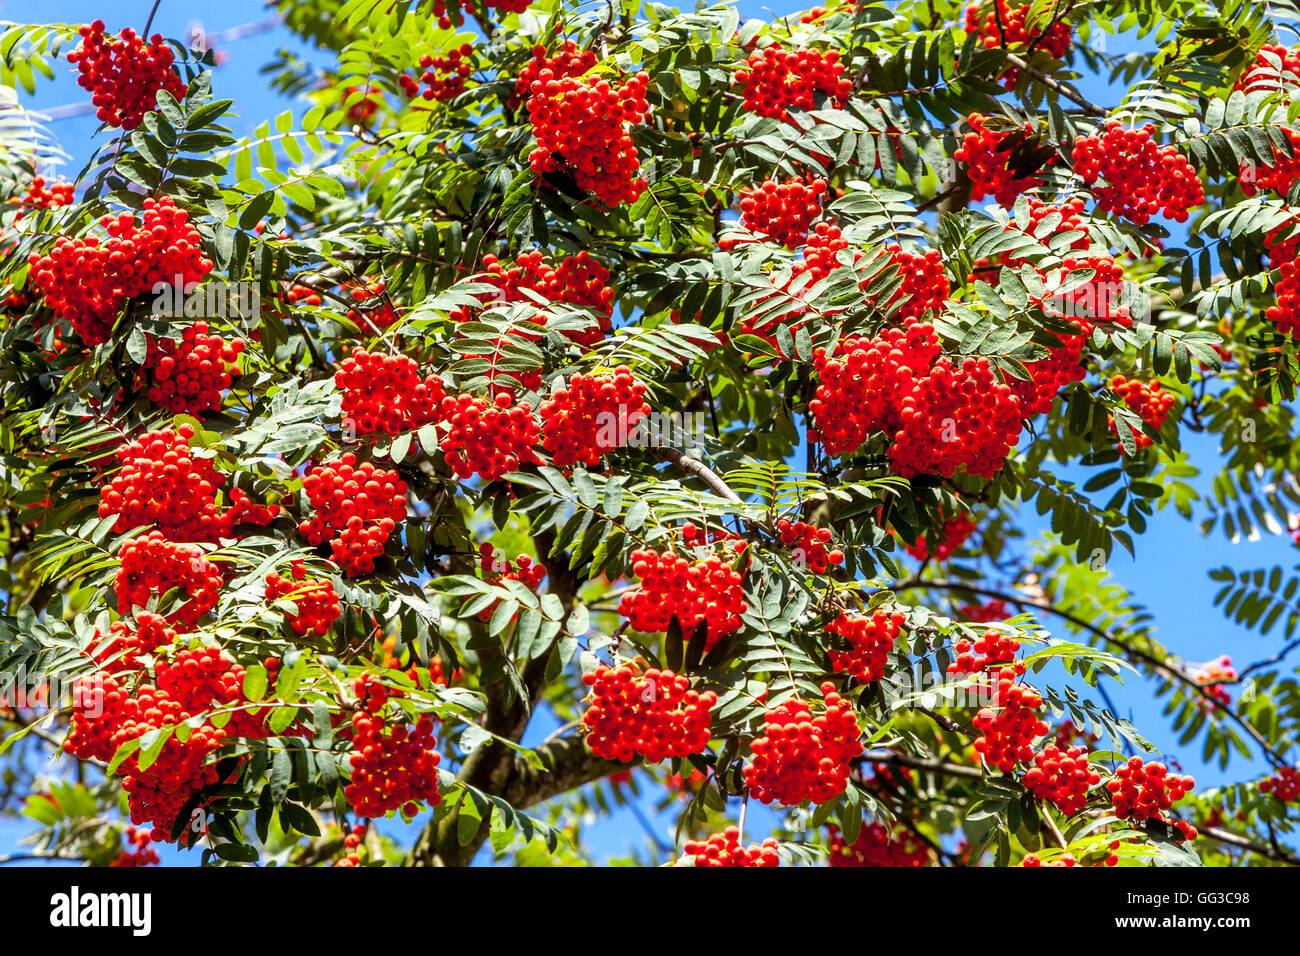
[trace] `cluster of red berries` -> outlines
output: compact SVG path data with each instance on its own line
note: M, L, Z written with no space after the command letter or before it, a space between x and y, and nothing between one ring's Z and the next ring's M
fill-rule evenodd
M740 846L740 829L728 826L721 834L714 834L704 841L687 841L684 845L684 852L693 858L694 867L777 867L780 862L777 841L770 838L761 845Z
M995 669L1000 671L1008 666L1018 675L1024 673L1024 664L1015 664L1015 655L1021 647L1021 642L1010 635L994 630L989 630L973 640L963 636L955 640L953 649L955 660L948 667L948 673L955 675L981 672Z
M789 297L803 300L805 290L818 280L825 278L841 265L839 254L850 247L839 226L823 222L816 225L802 249L803 261L794 265L788 278L781 287L787 295L780 299L781 311L776 317L768 316L765 308L751 310L741 317L738 327L740 333L757 335L779 350L780 346L774 334L779 323L796 330L800 324L799 318L806 310L788 308ZM903 280L884 303L879 302L865 290L875 278L859 283L869 304L882 310L895 309L898 318L907 323L928 311L941 309L949 294L950 285L942 265L942 257L938 250L915 253L906 252L896 245L887 245L882 251ZM855 250L853 257L855 263L860 262L865 254ZM764 301L777 302L776 296Z
M34 176L25 195L21 197L12 197L7 200L8 204L18 206L20 210L14 218L15 223L23 218L27 209L38 208L53 208L71 205L74 201L74 184L66 181L48 183L44 177Z
M849 241L844 238L841 227L832 223L821 222L814 227L803 248L803 263L801 268L795 268L794 277L807 273L811 274L814 281L824 278L840 266L839 253L849 248ZM860 257L860 253L855 253L855 260Z
M189 714L199 713L214 706L220 707L244 701L243 683L246 670L220 647L209 646L179 652L173 660L159 662L156 667L158 691L176 702ZM228 735L240 737L265 736L267 731L262 722L270 708L254 708L234 711L225 726Z
M152 35L148 44L130 28L124 28L116 38L105 36L105 22L96 19L92 24L80 28L81 43L66 58L79 67L78 85L91 93L98 119L110 127L135 130L145 114L157 109L156 93L165 90L178 100L185 95L186 85L173 67L174 55L160 34Z
M1248 92L1264 91L1274 92L1293 88L1300 84L1300 48L1292 49L1279 45L1266 44L1258 50L1254 61L1243 71L1233 89Z
M125 542L120 553L120 567L114 580L118 612L124 614L132 607L146 607L151 599L161 597L177 587L190 599L167 616L168 623L189 628L216 606L223 581L219 571L196 545L170 542L160 531L152 531Z
M379 714L385 707L391 697L405 697L404 691L389 688L382 683L379 676L371 672L364 672L353 681L353 692L361 709L370 714Z
M605 265L585 251L562 257L553 265L542 252L536 250L519 254L513 267L507 268L492 254L483 258L484 280L500 289L500 294L491 300L507 303L535 301L529 292L539 294L550 302L590 308L600 316L599 328L592 332L565 334L581 345L594 345L609 331L615 292L609 285L610 272ZM540 324L545 320L539 315L533 319Z
M147 393L150 401L174 412L196 416L221 407L223 391L230 387L233 376L238 373L237 361L246 344L242 338L227 340L216 334L209 334L209 325L201 321L184 329L180 340L150 338L144 369L150 383Z
M696 560L677 554L670 548L662 552L649 548L631 551L632 571L640 580L639 588L624 593L620 599L619 612L636 630L649 633L666 631L672 617L677 617L684 635L689 638L701 622L706 622L706 650L712 647L720 638L742 627L741 615L745 610L741 573L733 568L724 557L715 554Z
M279 311L292 310L299 302L305 306L318 307L323 304L323 298L317 290L305 285L294 283L282 292L273 295L271 306Z
M1132 325L1130 309L1126 303L1123 267L1109 254L1067 256L1056 269L1038 270L1044 285L1044 294L1040 302L1045 311L1071 321L1078 327L1082 336L1091 335L1094 320L1112 322L1127 327ZM1094 276L1085 282L1066 287L1066 281L1072 271L1092 270Z
M315 513L313 517L300 523L299 530L314 546L330 540L334 559L349 577L374 571L374 559L383 553L385 543L396 527L406 516L406 484L395 471L379 469L367 461L358 466L355 455L349 451L334 462L313 467L304 475L303 488Z
M574 41L565 40L554 55L548 57L546 47L538 45L533 48L533 58L522 67L517 77L513 93L509 103L511 109L515 109L529 97L534 82L543 82L581 76L596 65L598 58L593 50L580 50Z
M1277 773L1263 780L1259 785L1260 792L1272 795L1279 800L1285 803L1300 802L1300 768L1285 766L1278 768Z
M438 767L440 756L437 752L432 719L422 716L413 729L405 724L390 725L382 712L390 695L383 687L372 682L373 675L366 674L354 681L354 691L363 708L352 716L353 742L350 783L345 787L345 795L357 814L364 817L380 817L400 809L408 816L414 816L421 802L434 807L440 803Z
M646 385L635 378L627 366L618 366L613 373L573 373L567 385L547 396L539 405L538 414L542 422L542 446L556 466L563 467L580 463L590 467L597 466L605 453L626 443L629 436L652 410L644 400Z
M928 311L941 309L951 290L939 250L928 250L923 253L908 253L897 245L886 245L882 251L903 281L883 304L866 291L873 278L859 284L869 305L885 311L896 308L896 317L904 322L921 317ZM781 288L789 295L802 300L804 289L829 275L841 265L839 254L850 247L839 226L823 222L816 225L802 249L803 261L795 264L788 280ZM778 319L764 318L762 312L741 317L740 332L762 336L775 347L779 347L772 333L779 322L797 328L799 323L790 321L802 312L783 309ZM865 254L856 250L853 255L854 264L861 262Z
M851 651L827 650L834 673L849 673L860 684L876 682L883 678L888 655L893 648L905 620L903 613L877 610L869 617L843 611L825 627L828 632L845 638L851 646Z
M30 278L57 316L69 321L87 346L105 343L122 302L146 293L158 282L174 283L179 275L184 284L200 282L213 268L213 263L202 255L200 236L184 210L177 208L170 197L145 199L140 223L130 213L104 217L99 221L110 237L101 244L99 237L59 238L48 255L32 254L29 258Z
M762 300L780 306L779 312L774 318L765 314L767 310L761 307L747 310L740 317L737 329L739 334L757 335L780 353L780 345L775 335L778 326L786 325L794 332L801 324L800 317L808 311L801 308L790 309L789 298L804 299L804 291L839 267L838 254L849 247L848 241L843 238L841 229L833 224L822 222L816 225L802 249L803 260L792 265L788 281L778 287L785 293L784 297L771 296Z
M825 106L841 108L847 103L852 90L852 82L844 76L845 68L836 50L823 52L813 49L786 50L779 44L774 43L764 48L750 53L743 68L735 72L736 81L743 86L743 110L763 116L784 120L788 118L790 111L806 112Z
M1188 160L1174 146L1158 147L1153 138L1155 127L1151 123L1139 129L1126 129L1117 120L1110 120L1101 136L1077 136L1073 151L1074 169L1086 184L1093 185L1103 178L1107 185L1093 189L1093 195L1099 209L1126 218L1139 225L1145 225L1152 215L1161 215L1179 222L1186 221L1189 209L1202 204L1205 198L1202 183Z
M386 293L386 284L382 282L366 282L348 287L349 295L358 306L347 311L346 316L359 330L383 332L399 320L399 314Z
M1049 358L1025 364L1031 376L1028 380L1008 378L1007 382L1021 403L1023 416L1030 418L1048 412L1061 388L1086 376L1082 360L1087 337L1092 331L1091 319L1106 319L1129 325L1128 308L1122 304L1123 270L1110 255L1067 257L1060 266L1048 269L1036 268L1046 291L1037 301L1045 311L1071 322L1078 330L1078 335L1057 334L1061 345L1048 347ZM1023 233L1048 244L1058 237L1071 237L1065 252L1086 252L1090 246L1090 229L1082 217L1084 200L1076 199L1057 204L1047 204L1032 196L1028 197L1028 220L1023 229L1014 218L1005 228ZM991 259L977 259L969 282L982 275L995 284L1000 267L1018 268L1027 260L1010 251ZM1073 270L1092 269L1095 275L1085 283L1064 286Z
M816 423L815 439L832 455L854 452L874 430L896 430L896 409L940 354L940 343L931 324L913 323L902 329L886 329L875 339L844 339L839 344L833 357L820 348L814 351L814 363L822 381L808 407Z
M972 357L957 365L942 357L904 400L898 413L899 427L888 453L896 472L903 477L925 474L952 477L960 467L973 477L990 478L1000 470L1009 451L1015 446L1022 428L1022 409L1010 386L998 380L988 359Z
M432 9L432 14L437 20L439 28L443 30L448 30L455 26L460 26L464 24L464 14L462 9L455 10L454 16L448 13L446 0L433 0Z
M472 62L473 48L471 44L466 43L442 56L423 55L419 63L419 68L424 71L418 79L404 73L398 76L398 80L403 92L408 99L413 99L418 95L427 101L434 100L441 102L449 101L464 92L467 81L473 71ZM425 87L422 93L420 89L422 83Z
M494 481L525 464L542 462L534 450L540 441L540 430L531 408L522 402L513 404L509 392L500 392L492 399L466 394L446 398L442 404L441 416L447 428L447 434L441 445L448 464L459 478L467 479L476 474L486 481Z
M1166 766L1159 762L1144 763L1140 757L1134 756L1117 769L1115 777L1105 784L1110 795L1115 816L1140 822L1151 819L1163 821L1172 825L1179 831L1184 839L1193 839L1196 834L1195 828L1185 822L1166 819L1164 813L1194 788L1194 779L1189 776L1168 773Z
M822 803L839 795L847 787L851 761L863 752L860 729L850 703L834 690L834 684L828 681L820 685L826 706L822 714L814 715L807 702L795 697L766 711L764 735L752 742L753 761L744 767L744 777L752 795L765 804L797 805L805 800Z
M102 672L109 673L118 673L135 669L140 666L139 657L153 654L161 648L171 646L177 639L177 631L169 626L167 619L153 612L138 610L134 616L135 629L131 627L127 618L123 617L111 625L108 641L99 644L101 634L97 628L95 634L96 643L87 652Z
M811 224L821 215L823 199L829 187L825 179L809 177L794 177L783 181L769 179L755 186L740 190L740 207L743 226L753 233L794 249L806 242ZM719 244L724 250L734 245L734 241L725 240Z
M730 542L737 553L743 552L748 546L747 542L739 535L725 528L710 529L697 526L693 521L686 521L681 528L681 536L684 543L689 547L701 547L711 545L720 541Z
M1239 166L1239 183L1246 197L1253 197L1258 191L1272 191L1285 198L1293 184L1300 178L1300 135L1288 128L1282 127L1283 131L1289 142L1292 152L1290 157L1273 146L1273 163L1261 166L1245 160Z
M609 206L635 201L646 187L645 181L637 177L639 162L634 144L625 124L640 124L650 109L645 95L649 77L644 71L628 77L617 89L603 78L554 77L543 67L530 85L527 105L537 146L529 155L530 166L538 177L560 172L570 174L580 190L594 195Z
M817 574L825 574L829 566L837 566L843 563L844 553L838 549L827 550L827 545L832 543L832 531L828 528L818 528L806 522L782 518L777 521L777 531L782 545L792 549L792 555L796 566L810 570Z
M152 848L152 840L150 832L128 825L124 833L128 848L121 851L110 863L109 867L140 867L152 865L159 865L161 861L157 851Z
M387 433L396 434L419 427L438 418L442 403L446 396L441 379L433 373L421 379L417 362L403 354L389 355L356 347L335 372L335 383L343 395L341 410L344 422L352 422L357 434Z
M526 554L518 554L513 562L498 554L490 543L484 543L479 546L480 562L480 569L486 582L496 584L509 580L516 580L535 591L548 574L542 563L534 563L532 558ZM499 602L493 602L477 614L478 619L483 622L489 622ZM435 661L441 677L441 664L439 659Z
M1027 124L1021 129L994 130L987 125L988 118L978 113L969 115L967 122L972 130L963 136L962 144L954 153L954 160L967 164L971 187L971 200L978 202L990 194L998 204L1010 208L1018 196L1042 185L1044 181L1031 175L1041 166L1033 166L1025 152L1025 146L1034 139L1033 127Z
M1278 271L1280 277L1273 284L1274 304L1266 308L1265 317L1276 326L1278 333L1300 339L1300 263L1297 256L1297 249L1300 245L1300 237L1285 238L1285 234L1291 232L1295 222L1287 222L1268 234L1265 239L1265 245L1269 252L1270 267Z
M1032 7L1029 3L1013 8L1004 0L994 0L995 11L974 3L966 8L965 32L979 35L981 44L987 49L1002 49L1012 52L1025 50L1032 45L1034 49L1049 52L1054 59L1061 59L1070 48L1073 32L1070 24L1063 21L1053 22L1045 33L1040 29L1031 29L1027 22ZM1001 74L1003 86L1008 90L1014 89L1020 70L1012 65Z
M484 574L484 580L494 584L506 580L517 580L534 589L540 586L547 573L543 565L539 563L535 564L529 555L520 554L512 561L497 553L491 543L484 543L479 546L480 569Z
M1223 686L1223 682L1232 682L1238 680L1238 675L1229 656L1225 655L1194 670L1191 675L1192 679L1203 686L1206 692L1212 700L1207 700L1202 697L1197 700L1198 707L1205 713L1218 708L1225 708L1231 706L1231 696L1228 690Z
M951 286L944 270L942 253L936 249L929 249L919 254L906 252L896 245L887 245L884 250L889 253L892 265L897 268L902 281L900 288L892 294L885 307L901 303L897 316L904 320L919 318L927 312L941 310L951 291Z
M834 867L923 867L930 864L930 851L922 841L906 831L890 831L883 823L875 822L862 827L857 839L851 846L844 840L836 826L828 826L829 842L829 866Z
M290 577L284 577L273 571L266 575L266 601L271 602L287 597L296 607L296 613L289 617L289 623L295 633L300 637L308 634L323 635L328 632L341 613L339 599L330 580L306 578L304 563L300 561L293 561Z
M915 543L905 547L905 551L914 558L921 561L932 560L939 562L946 560L961 549L977 529L974 519L967 513L963 512L953 517L945 520L939 531L940 539L932 551L927 534L918 535Z
M602 758L627 762L639 755L650 762L702 753L710 740L710 712L718 698L713 691L698 692L690 688L690 680L669 670L648 669L643 673L633 664L621 664L613 668L603 664L582 679L591 689L592 699L581 719L588 730L586 741L593 753Z
M212 541L229 532L229 522L217 511L216 498L222 482L210 458L195 455L188 443L195 433L192 425L184 424L175 430L167 429L150 432L117 448L117 457L122 467L100 491L99 516L119 515L114 531L123 532L142 525L157 525L170 539L194 541Z
M139 684L132 695L111 675L95 674L80 678L73 694L73 715L64 750L82 760L110 761L122 744L164 727L174 726L212 710L244 702L242 688L244 669L219 648L210 647L179 652L174 661L158 661L156 685ZM166 841L182 807L199 791L221 782L209 756L232 737L266 737L265 709L240 710L219 729L206 720L185 738L170 736L152 764L142 771L138 764L138 753L130 755L119 767L133 825L152 823L151 840Z
M841 340L834 358L820 348L814 351L814 363L822 380L809 407L816 426L813 435L831 455L852 452L873 432L881 429L892 441L887 453L897 473L907 478L919 473L951 477L962 467L972 476L992 477L1002 466L1021 429L1021 406L1010 386L997 380L988 359L971 357L955 367L947 357L934 362L940 347L931 325L909 322L906 330L890 329L874 340Z
M1072 854L1066 853L1056 858L1051 862L1045 864L1037 854L1033 853L1027 853L1023 858L1020 864L1021 867L1073 867L1079 865L1076 859Z
M1039 717L1038 711L1044 705L1041 695L1031 687L1015 682L1015 669L1005 669L999 674L996 692L996 706L981 708L972 722L981 735L974 740L973 747L981 756L986 764L1007 773L1011 772L1017 762L1029 762L1033 756L1032 741L1049 733L1049 725Z
M199 457L188 445L195 432L192 426L184 423L174 430L166 429L148 433L118 448L117 457L123 466L101 490L99 517L120 516L113 528L121 533L141 525L155 525L168 539L211 542L230 535L236 522L267 525L280 513L277 505L255 506L238 487L229 491L233 507L221 512L216 504L223 482L209 458Z
M1148 425L1158 433L1177 399L1174 395L1164 390L1159 381L1154 380L1147 382L1137 379L1129 379L1117 373L1110 381L1110 389L1121 397L1127 407L1136 413ZM1137 448L1141 449L1153 445L1153 439L1130 426ZM1116 421L1110 416L1111 433L1118 434Z
M1005 620L1009 616L1009 611L1005 602L999 599L994 599L985 604L972 603L961 606L959 613L969 621L975 623L988 623Z
M1020 403L1022 413L1026 419L1049 412L1060 390L1073 382L1083 380L1086 376L1086 370L1082 363L1084 348L1087 340L1084 334L1074 336L1058 335L1062 344L1057 348L1048 347L1049 357L1025 365L1031 376L1028 380L1008 379L1007 383ZM1082 330L1085 324L1079 320L1070 320Z
M1085 252L1090 248L1091 230L1087 221L1082 218L1087 204L1081 197L1052 203L1045 202L1033 195L1026 197L1028 209L1027 221L1022 230L1017 219L1013 218L1008 224L1007 230L1014 229L1044 241L1054 242L1054 249L1061 252L1060 247L1055 241L1059 236L1063 239L1068 236L1071 240L1065 248L1069 251ZM1003 253L1002 260L1010 265L1025 261L1013 252ZM983 258L976 265L987 261Z
M1031 378L1008 380L1026 418L1049 412L1061 388L1086 376L1086 370L1082 363L1084 348L1093 328L1092 320L1104 319L1130 325L1127 306L1122 304L1123 270L1110 255L1104 255L1067 257L1060 266L1047 270L1037 269L1045 290L1039 303L1046 312L1065 319L1078 329L1078 335L1056 333L1061 345L1048 348L1049 358L1025 364ZM1024 232L1042 240L1048 238L1040 234L1045 223L1053 222L1052 235L1073 235L1068 251L1085 253L1090 244L1089 228L1081 218L1083 200L1072 200L1063 204L1046 204L1030 196L1029 222ZM1086 282L1060 290L1071 273L1082 269L1092 269L1095 275ZM1001 264L1015 268L1023 262L1021 258L1008 254L1001 257Z
M562 333L570 340L587 348L599 343L610 329L615 291L608 285L609 271L602 263L585 251L561 258L553 265L540 250L520 253L513 266L508 267L491 254L484 257L482 281L495 286L497 293L479 297L483 308L498 304L536 303L534 293L553 303L589 308L596 313L596 321L586 329L567 329ZM507 375L520 381L527 389L538 389L541 383L540 371L515 371L499 373L494 369L488 375L494 380L499 375ZM474 316L471 309L461 309L451 313L455 321L468 321ZM546 326L545 313L537 312L529 320L537 326ZM527 333L516 332L523 338L534 338Z
M1052 743L1033 756L1034 765L1022 777L1023 784L1036 798L1049 801L1068 817L1080 812L1087 803L1089 790L1101 782L1101 776L1090 768L1087 749L1076 746L1064 751Z
M363 823L353 827L351 831L344 838L344 847L348 852L333 865L337 867L355 867L360 866L360 855L359 850L363 841L367 828Z

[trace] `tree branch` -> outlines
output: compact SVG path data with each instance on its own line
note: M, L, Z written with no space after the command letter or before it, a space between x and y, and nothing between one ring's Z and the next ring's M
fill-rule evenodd
M680 470L699 479L718 495L733 502L739 503L743 502L738 494L727 485L725 481L704 463L674 448L662 447L655 449L660 458L671 463Z
M1078 105L1089 115L1096 117L1104 117L1108 115L1107 111L1088 100L1078 92L1038 69L1031 66L1018 56L1008 52L1005 57L1008 64L1028 73L1048 88Z
M1280 849L1264 846L1232 832L1215 827L1203 827L1198 829L1198 833L1216 841L1243 849L1269 859L1284 863L1291 866L1300 866L1300 859Z
M1145 663L1159 673L1184 685L1225 714L1247 732L1277 766L1289 765L1285 759L1252 724L1230 707L1225 707L1216 700L1209 688L1164 659L1139 648L1082 618L1049 603L1024 596L954 581L940 580L923 580L914 578L899 585L895 590L922 589L954 590L1006 601L1022 608L1031 607L1057 616L1093 634L1105 642L1120 649L1127 655Z
M526 698L516 699L507 707L502 692L506 678L487 686L488 698L482 726L497 736L516 743L521 740L545 690L547 667L551 655L548 651L529 660L520 676L525 688ZM490 833L490 814L483 817L475 834L468 842L461 842L459 831L460 803L444 816L430 821L404 860L406 866L468 866ZM519 772L518 763L524 760L516 752L494 740L489 740L474 750L461 766L456 779L484 793L503 796L511 779ZM560 598L566 617L572 607L580 582L568 566L567 554L555 554L555 532L534 535L534 544L546 570L550 592ZM480 665L504 655L504 650L488 649L480 653Z
M559 738L552 742L538 747L534 752L541 758L543 766L540 770L521 755L515 754L511 772L501 796L516 809L525 809L619 771L625 771L639 765L641 760L629 763L597 757L586 747L584 734L576 734Z

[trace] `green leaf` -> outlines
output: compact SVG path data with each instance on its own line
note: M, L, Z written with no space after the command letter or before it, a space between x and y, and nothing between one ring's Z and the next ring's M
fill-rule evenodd
M250 664L245 669L245 674L243 682L243 692L248 701L260 701L265 695L268 685L268 676L265 667L260 664Z

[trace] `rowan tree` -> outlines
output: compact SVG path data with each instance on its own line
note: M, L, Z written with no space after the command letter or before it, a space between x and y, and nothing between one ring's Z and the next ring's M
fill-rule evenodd
M0 365L0 624L6 809L32 818L34 853L124 866L156 862L159 843L188 848L205 864L357 865L586 862L585 820L629 802L671 809L677 824L635 859L684 865L1291 865L1300 692L1292 659L1296 580L1279 568L1214 573L1228 618L1275 637L1257 663L1190 664L1107 567L1122 552L1160 561L1144 534L1155 513L1171 508L1215 541L1286 529L1299 497L1294 415L1300 55L1290 2L838 2L764 23L721 3L686 12L633 0L590 6L552 0L281 0L284 27L318 48L313 62L286 54L266 68L271 87L302 102L241 139L231 130L262 107L225 98L214 54L116 23L7 25L0 34L0 82L28 89L57 70L75 70L101 121L84 169L62 176L47 128L12 98L1 126ZM1114 701L1153 686L1183 744L1237 776L1207 789L1151 747ZM1193 462L1179 435L1215 435L1218 453ZM1103 39L1122 34L1138 52L1108 56Z

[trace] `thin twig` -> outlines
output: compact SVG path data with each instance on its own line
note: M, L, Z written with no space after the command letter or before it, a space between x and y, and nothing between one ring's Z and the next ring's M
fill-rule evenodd
M1010 65L1027 72L1048 88L1080 106L1086 113L1095 117L1104 117L1108 115L1106 110L1088 100L1080 93L1038 69L1031 66L1018 56L1011 53L1006 53L1006 60Z
M914 578L901 584L893 590L924 589L954 590L1004 600L1023 608L1030 607L1055 615L1093 634L1105 642L1123 650L1129 656L1141 660L1163 675L1181 683L1225 714L1250 735L1275 765L1282 766L1288 763L1252 724L1230 707L1222 707L1207 687L1166 660L1136 647L1081 617L1054 606L1048 602L955 581L939 580L922 580Z
M156 13L162 0L155 0L147 19L141 38L148 42L149 32L153 22Z
M671 463L680 470L698 478L718 495L735 503L741 503L742 499L719 475L702 462L677 449L665 447L655 449L660 458Z

